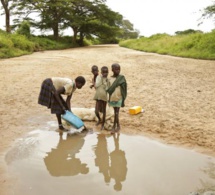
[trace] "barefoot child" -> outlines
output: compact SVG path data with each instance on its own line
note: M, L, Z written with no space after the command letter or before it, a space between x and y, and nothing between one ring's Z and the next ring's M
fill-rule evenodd
M40 104L47 107L47 108L51 109L51 114L56 114L57 119L58 121L59 129L64 130L66 130L65 129L62 124L61 117L62 113L63 115L66 109L67 110L71 111L70 101L73 93L76 89L76 88L80 89L84 86L85 82L86 82L84 77L80 76L78 76L74 81L68 78L66 78L54 77L45 79L42 84L38 100L38 104ZM67 97L66 102L61 95L67 95Z
M109 105L113 107L114 109L114 122L112 130L111 134L112 133L118 132L120 129L119 117L119 113L120 107L124 107L124 102L127 95L127 85L125 77L122 75L120 75L120 65L115 63L116 64L112 64L112 68L113 76L110 77L110 86L107 91L110 97L109 100Z
M104 66L101 69L101 75L98 75L96 79L95 87L96 91L94 98L95 101L96 99L95 112L96 116L98 119L98 121L97 125L101 123L102 123L101 130L105 129L104 128L105 121L106 115L106 111L107 99L108 101L107 95L108 95L106 90L107 90L109 86L109 82L107 78L108 74L108 67ZM102 120L99 114L99 112L102 112L103 115Z
M90 88L94 88L93 87L95 88L96 77L97 77L99 73L98 66L97 65L93 65L91 68L91 71L94 76L92 80L92 85L91 83Z

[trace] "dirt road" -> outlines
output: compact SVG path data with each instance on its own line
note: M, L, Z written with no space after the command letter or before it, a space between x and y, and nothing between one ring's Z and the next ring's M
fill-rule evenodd
M169 144L173 144L194 149L209 155L215 156L215 61L198 60L174 57L141 52L119 47L118 45L102 45L81 48L56 51L37 52L30 55L9 59L0 60L0 85L1 89L0 120L1 127L0 136L0 151L1 155L0 166L0 189L4 190L11 185L11 178L7 178L6 166L4 160L4 154L17 138L21 137L28 132L41 126L46 121L51 119L55 120L55 116L51 115L48 109L37 104L37 100L41 82L46 78L54 76L67 77L75 78L76 76L81 75L85 77L87 81L86 85L80 90L77 90L73 96L71 105L74 107L84 107L91 108L95 106L93 101L94 91L90 87L92 77L91 70L91 66L95 64L101 67L105 65L108 66L111 74L111 64L116 62L121 65L121 74L125 75L128 85L128 96L125 102L125 107L120 110L121 133L144 135L161 141ZM137 115L128 115L129 108L136 105L144 107L145 112ZM93 125L94 121L88 124Z

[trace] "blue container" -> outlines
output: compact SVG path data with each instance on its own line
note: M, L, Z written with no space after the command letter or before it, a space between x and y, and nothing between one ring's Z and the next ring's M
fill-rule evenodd
M72 125L76 128L78 129L82 127L83 125L84 127L84 124L82 120L71 112L67 110L67 111L64 112L66 113L61 116L63 120L64 120Z

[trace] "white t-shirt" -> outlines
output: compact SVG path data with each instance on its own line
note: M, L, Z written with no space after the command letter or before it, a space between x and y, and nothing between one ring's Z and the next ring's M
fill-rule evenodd
M53 77L51 78L54 86L56 90L57 90L62 87L64 87L65 91L64 94L66 95L70 95L75 91L76 87L74 81L70 80L72 79L66 78L57 77Z

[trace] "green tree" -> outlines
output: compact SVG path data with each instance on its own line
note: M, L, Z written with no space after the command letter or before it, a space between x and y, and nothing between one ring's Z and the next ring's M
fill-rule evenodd
M110 38L115 37L119 30L119 24L120 24L122 20L122 16L119 14L110 10L102 1L96 0L98 1L78 0L74 0L71 5L67 7L66 16L65 14L64 28L66 28L71 27L73 31L73 42L78 43L83 46L83 41L85 37L89 38L93 36L97 37L101 39L104 39L108 37Z
M208 6L205 8L204 8L202 12L203 12L201 19L204 20L210 18L212 18L215 23L215 0L212 5ZM201 24L204 22L202 21L199 23Z
M120 28L122 24L122 19L123 19L122 15L109 9L104 3L97 4L92 13L92 17L90 18L89 19L87 23L80 27L80 41L82 41L83 35L83 34L87 37L93 36L99 38L103 43L116 42L116 38L121 34L121 30Z
M122 28L122 33L120 37L122 39L134 39L138 38L139 34L139 31L134 29L133 26L133 24L128 20L123 20L122 23L121 30Z
M51 29L53 32L53 34L56 39L59 37L59 33L60 25L62 25L62 19L65 12L65 8L67 7L68 2L72 1L70 0L16 0L18 1L14 2L14 8L15 6L17 10L15 15L19 16L19 19L15 21L17 24L21 22L22 19L26 20L31 21L31 24L35 27L40 29L41 30L46 30ZM31 18L31 14L34 14L32 13L36 13L38 17L38 21L36 21Z
M115 39L125 32L129 35L125 36L135 37L139 35L133 30L133 26L130 22L131 30L130 27L124 27L122 15L118 13L113 11L104 4L105 0L18 0L13 2L13 7L16 7L16 13L18 17L15 21L16 25L18 25L24 20L31 22L31 26L39 28L41 30L45 30L52 29L54 37L57 39L59 35L59 31L68 28L72 28L73 32L73 42L83 45L83 41L85 37L97 37L102 40L106 40L106 41ZM33 20L31 16L35 12L38 16L38 21Z
M11 0L1 0L1 3L3 7L5 16L5 20L6 32L10 33L11 32L10 19L11 13L10 15L11 5L10 7L11 3L9 3L13 1Z
M180 31L176 31L175 34L178 35L184 35L196 33L203 33L203 32L199 30L187 29L188 30Z

